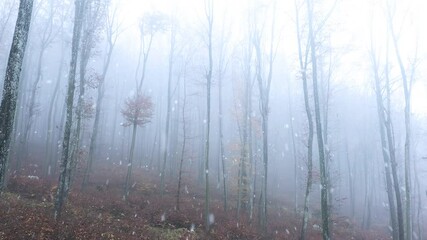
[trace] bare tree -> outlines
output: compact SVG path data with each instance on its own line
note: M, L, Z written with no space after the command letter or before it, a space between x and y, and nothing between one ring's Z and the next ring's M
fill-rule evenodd
M98 135L99 129L99 121L100 123L102 105L105 92L105 81L109 68L113 51L120 33L120 25L117 25L116 20L116 15L117 7L113 9L112 13L107 14L105 18L107 23L105 27L107 38L107 54L105 58L104 63L103 70L99 80L99 83L97 87L97 97L95 115L92 134L91 136L89 150L89 157L82 184L83 188L88 182L92 168L94 155L96 148L96 143ZM105 11L110 11L108 5Z
M167 25L167 18L163 15L159 13L151 13L146 15L141 19L140 26L140 37L141 37L139 53L137 68L135 74L136 85L138 92L141 92L143 83L145 79L146 70L148 59L151 49L153 39L156 34L160 32L164 32ZM141 54L142 56L142 70L141 77L138 83L137 79L141 61Z
M85 2L82 30L82 35L80 52L79 79L80 79L79 86L79 96L77 101L76 122L76 128L74 133L71 156L73 169L77 163L76 155L80 150L83 120L84 120L85 108L92 104L87 99L85 95L86 89L89 85L89 80L96 82L95 87L99 87L99 83L103 81L103 76L99 77L98 74L92 74L92 76L87 76L87 69L90 58L93 56L93 51L99 39L99 31L101 27L101 22L104 16L106 3L100 0L91 0Z
M273 66L276 50L274 46L275 32L275 26L276 2L274 1L271 26L268 47L267 60L262 56L266 55L262 52L262 43L263 31L264 26L261 26L261 30L258 25L255 28L253 34L253 43L256 55L256 79L258 83L260 107L260 112L262 120L262 143L263 175L260 211L259 218L261 225L265 232L267 229L267 199L268 191L267 193L268 179L268 148L268 132L269 110L269 97L271 84L273 73ZM267 70L263 68L265 61ZM267 76L264 76L263 72L267 72Z
M226 45L225 40L226 42L225 35L225 22L223 22L223 25L220 42L220 46L218 60L219 60L218 65L218 75L217 79L218 85L218 121L219 127L218 125L219 137L219 156L217 164L218 168L217 175L218 173L217 184L219 188L221 178L220 180L221 171L220 166L222 166L223 195L224 211L228 210L227 209L227 182L226 165L225 161L226 157L224 148L223 131L223 85L222 87L224 75L227 67L225 52Z
M68 87L66 101L66 117L64 133L62 145L62 149L61 166L59 179L54 209L54 215L55 219L60 218L63 204L66 198L66 194L70 186L70 180L72 167L70 157L70 144L73 115L73 108L75 84L76 72L82 25L84 13L84 0L75 0L75 10L72 46L70 66L68 78Z
M316 51L315 34L313 26L313 14L314 16L313 6L311 0L307 0L308 25L309 29L310 49L311 56L312 74L313 87L314 103L315 113L316 131L318 147L319 155L320 172L321 190L321 204L322 226L322 235L324 240L330 240L329 221L328 191L329 190L327 178L327 174L328 170L326 165L325 152L323 132L322 124L320 112L318 80L317 71L318 71Z
M313 147L314 127L312 115L312 111L310 105L307 76L308 56L311 49L305 44L306 47L303 53L303 41L300 20L299 16L300 12L300 7L295 1L296 15L296 24L297 32L298 48L299 70L301 75L301 79L303 83L304 102L305 108L305 113L307 117L308 127L307 152L307 176L304 199L303 214L303 219L302 223L300 239L303 240L305 239L306 230L308 221L308 211L309 197L312 185L313 180L313 176L312 172L313 168Z
M163 194L165 185L164 181L165 177L166 164L169 153L170 143L169 145L170 135L171 111L172 105L171 107L172 97L172 77L174 65L174 61L176 48L176 25L171 20L170 36L170 40L169 59L168 79L167 88L167 99L166 120L165 137L164 141L163 160L161 174L161 194Z
M211 105L211 86L212 82L213 62L212 38L213 26L214 14L213 16L214 6L212 0L206 0L205 3L205 12L208 25L208 57L209 59L208 64L208 68L206 74L206 89L207 93L206 102L206 109L207 113L206 122L206 129L205 152L205 161L204 165L205 173L205 229L208 233L210 230L211 219L210 214L210 206L209 208L210 200L209 175L209 168L210 136L210 125L211 119L210 115Z
M395 53L399 68L402 80L403 90L405 102L404 114L405 118L405 133L404 156L404 162L405 202L405 239L408 240L412 239L412 229L411 206L411 200L412 202L411 193L411 157L411 98L413 78L413 73L415 68L415 64L412 64L412 73L408 78L408 74L403 62L398 42L398 37L395 31L393 24L393 19L391 7L389 2L387 2L387 20ZM418 54L418 49L416 49L415 54Z
M8 163L8 158L11 138L11 134L13 130L14 118L16 107L16 102L19 89L18 88L20 80L20 75L28 37L34 0L21 0L19 6L18 15L15 27L12 44L9 56L3 88L3 93L0 108L0 142L3 144L0 144L0 192L2 192L4 186L6 171Z
M242 106L241 110L241 117L237 119L241 145L240 148L240 155L238 171L238 184L237 215L239 219L241 208L245 211L249 209L251 217L253 202L251 203L251 182L250 178L251 176L250 172L251 164L250 158L251 154L250 147L251 143L250 139L251 109L250 111L253 76L251 64L252 59L253 47L251 40L251 27L249 24L248 29L248 41L243 54L244 61L243 65L244 79L241 88L239 87L242 96L239 97Z
M394 147L392 142L387 142L390 140L388 123L390 123L391 119L387 119L385 112L387 111L384 105L382 93L382 88L380 82L380 76L378 66L378 60L376 54L374 53L373 46L371 46L371 58L374 75L378 118L379 118L379 127L381 140L382 152L385 168L387 195L389 204L391 225L393 230L393 239L403 239L403 233L400 233L403 226L401 221L402 217L398 210L396 213L396 200L398 201L397 205L399 208L400 193L395 191L393 188L393 181L395 186L399 184L399 183L392 180L391 175L395 176L394 171L395 167L393 167L394 163L391 156L394 156ZM398 197L395 201L393 194L393 192ZM387 83L386 87L389 89L389 85Z
M187 140L187 127L186 122L187 124L186 117L186 113L185 115L187 100L187 89L186 80L187 76L186 71L186 66L184 66L183 87L183 93L182 114L182 125L183 141L181 151L180 161L179 168L178 179L177 198L176 203L178 212L180 209L180 194L181 190L182 174L183 165L186 148Z

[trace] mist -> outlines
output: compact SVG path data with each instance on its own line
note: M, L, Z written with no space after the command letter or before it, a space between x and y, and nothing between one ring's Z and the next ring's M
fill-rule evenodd
M296 239L426 239L427 177L427 82L424 77L427 32L424 28L426 3L420 0L341 1L209 0L156 1L82 0L1 0L0 5L0 81L2 86L0 116L0 239L65 239Z

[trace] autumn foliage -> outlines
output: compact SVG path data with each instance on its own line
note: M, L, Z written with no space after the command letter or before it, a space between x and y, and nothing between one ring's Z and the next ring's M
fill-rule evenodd
M122 126L128 126L133 125L142 126L150 122L153 112L154 106L151 97L141 94L137 94L130 97L125 100L124 106L121 111L121 112L124 117L126 121Z

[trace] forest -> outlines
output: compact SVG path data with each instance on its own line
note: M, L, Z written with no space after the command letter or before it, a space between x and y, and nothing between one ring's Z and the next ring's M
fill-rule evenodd
M260 239L296 239L301 240L364 239L427 240L427 83L423 69L427 69L427 32L425 28L427 3L422 0L55 0L0 0L0 7L0 231L0 239Z

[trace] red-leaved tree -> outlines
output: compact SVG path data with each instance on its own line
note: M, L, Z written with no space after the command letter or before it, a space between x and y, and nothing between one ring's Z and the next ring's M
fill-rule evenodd
M126 127L129 126L133 126L131 146L130 151L128 164L128 168L126 180L125 189L124 199L127 199L128 196L132 170L132 164L135 144L136 132L138 126L142 126L150 122L154 111L154 107L152 102L151 97L140 94L137 94L133 96L126 99L123 107L121 112L126 121L122 125Z

